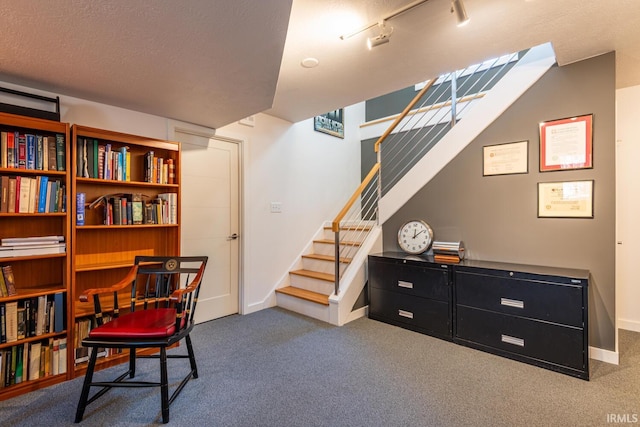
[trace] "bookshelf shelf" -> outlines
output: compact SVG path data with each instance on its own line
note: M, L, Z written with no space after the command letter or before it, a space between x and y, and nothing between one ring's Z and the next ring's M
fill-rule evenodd
M179 143L82 126L73 125L71 129L73 167L71 173L73 191L69 199L75 202L71 204L72 262L72 273L71 318L74 323L72 345L70 349L70 363L73 367L71 376L83 375L86 369L86 363L75 364L75 347L80 345L82 333L86 333L85 319L94 313L93 301L84 303L79 301L79 295L87 289L103 286L110 286L123 278L133 264L136 255L180 255L180 203L174 203L174 218L163 223L146 223L147 219L156 221L159 216L148 216L149 205L156 209L156 203L166 209L156 211L154 215L170 213L168 201L166 208L163 201L166 193L170 193L175 200L180 201L180 164L181 148ZM111 366L126 361L128 356L114 355L99 359L98 364L101 368ZM137 217L129 215L129 204L142 203L144 215L141 223L131 224ZM128 310L131 303L131 293L118 294L120 310ZM107 164L112 168L109 176L116 176L124 179L105 179ZM79 210L83 215L83 224L78 224L76 220ZM120 216L116 217L116 204L121 204ZM85 202L76 203L79 193ZM169 165L172 165L173 174L170 181ZM93 209L88 206L96 201ZM106 162L111 155L112 163Z
M52 362L52 354L46 357L35 349L49 346L49 341L65 345L70 341L68 299L71 282L71 261L67 245L66 252L37 254L33 252L49 252L32 246L15 246L24 249L29 255L13 256L0 252L0 266L11 268L16 294L0 296L0 316L4 316L5 328L0 335L0 356L4 369L0 369L0 400L39 389L70 378L70 362L67 357L60 363L60 374L38 378L46 361ZM0 239L23 239L31 237L62 236L64 242L68 244L71 234L69 211L61 203L70 192L70 125L65 123L4 113L0 113L0 185L4 191L7 186L7 200L0 202ZM26 200L29 204L29 213L17 211L18 201L11 210L9 193L13 185L21 203ZM18 365L17 354L23 354L21 382L16 383L15 373L8 362L13 359ZM57 211L35 213L40 200L56 201ZM42 191L53 188L46 183L56 183L54 195L58 198L40 199L45 196ZM25 361L35 360L37 355L43 365L24 365ZM29 188L17 183L34 182Z

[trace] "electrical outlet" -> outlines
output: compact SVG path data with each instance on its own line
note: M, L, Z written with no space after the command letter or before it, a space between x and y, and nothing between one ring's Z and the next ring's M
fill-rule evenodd
M271 202L270 207L270 212L273 213L282 213L282 203L280 202Z

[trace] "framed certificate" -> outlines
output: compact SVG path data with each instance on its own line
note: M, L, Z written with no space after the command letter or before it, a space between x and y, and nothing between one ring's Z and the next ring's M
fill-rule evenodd
M483 147L483 176L514 174L528 173L528 141L522 141L518 142L508 143L486 146Z
M593 218L593 180L587 180L583 181L574 181L556 182L538 183L538 217L573 218Z
M594 117L590 114L581 116L556 120L540 123L540 172L572 169L593 168L592 155L593 135L592 122Z

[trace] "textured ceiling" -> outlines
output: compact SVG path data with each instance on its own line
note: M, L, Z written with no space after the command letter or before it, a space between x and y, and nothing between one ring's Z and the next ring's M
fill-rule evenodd
M0 80L217 128L261 111L293 122L396 90L439 74L542 43L552 42L560 66L611 51L617 51L617 88L640 84L640 0L463 0L472 22L458 29L449 10L451 0L431 0L387 22L394 28L390 43L368 51L365 47L366 38L375 33L371 30L341 41L339 35L377 20L412 2L408 0L184 0L180 1L132 0L89 1L81 0L0 0ZM316 57L320 64L315 68L300 67L302 58ZM345 27L342 17L349 12L358 18L360 23Z

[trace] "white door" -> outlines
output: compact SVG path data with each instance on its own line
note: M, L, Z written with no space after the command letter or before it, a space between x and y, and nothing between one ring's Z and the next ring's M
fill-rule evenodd
M239 143L192 134L176 130L175 138L182 143L182 164L181 254L185 256L190 255L205 255L209 256L202 287L198 300L195 320L198 323L237 313L239 306L239 220Z

